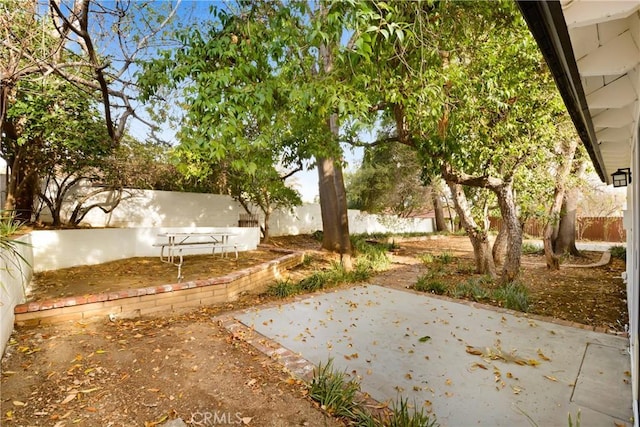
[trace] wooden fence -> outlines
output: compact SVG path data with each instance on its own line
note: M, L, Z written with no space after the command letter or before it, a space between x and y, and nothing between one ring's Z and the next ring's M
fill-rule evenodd
M582 217L577 219L577 230L576 239L581 240L619 242L626 242L626 233L623 227L623 221L622 217ZM523 230L526 235L537 238L542 238L545 225L536 220L529 220L525 225ZM490 226L492 230L499 230L501 223L501 218L491 218Z

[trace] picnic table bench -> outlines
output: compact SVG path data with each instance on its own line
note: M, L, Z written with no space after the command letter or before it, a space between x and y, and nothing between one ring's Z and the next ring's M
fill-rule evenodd
M166 238L165 241L153 244L154 247L160 247L160 261L172 264L178 267L178 281L182 281L182 266L184 262L183 255L183 251L194 249L210 248L213 256L219 248L222 257L226 256L227 250L232 249L235 254L236 263L238 259L238 244L229 244L229 237L237 235L232 233L215 231L216 232L174 232L162 233L157 236Z

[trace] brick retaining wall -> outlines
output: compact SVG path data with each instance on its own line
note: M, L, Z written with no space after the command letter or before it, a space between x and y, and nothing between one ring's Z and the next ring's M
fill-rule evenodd
M128 318L161 312L169 312L181 308L220 304L233 301L243 294L256 294L262 292L285 271L303 263L304 252L294 252L282 251L285 255L277 259L223 276L209 279L142 288L32 302L15 306L15 324L22 326L34 326L47 323L56 323L72 320L86 320L106 316L114 316L118 318Z

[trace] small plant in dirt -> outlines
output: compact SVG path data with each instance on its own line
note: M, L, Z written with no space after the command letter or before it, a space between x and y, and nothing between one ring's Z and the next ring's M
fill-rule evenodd
M494 290L492 296L502 306L509 309L525 312L527 312L529 307L529 292L527 288L524 284L517 282L512 282L505 285L503 285Z
M434 279L427 274L419 277L415 285L414 284L414 289L421 292L428 292L436 294L441 295L445 294L447 290L447 285L441 281Z
M576 416L575 423L571 416L571 413L568 414L568 426L571 427L580 427L581 425L581 413L579 409Z
M312 399L319 403L322 408L332 415L352 419L356 418L356 410L358 406L356 399L357 395L360 390L360 386L358 382L354 380L347 380L348 376L345 372L340 372L333 369L333 360L330 358L326 364L319 363L318 367L315 369L314 376L308 385L309 395Z
M423 254L419 254L417 257L423 264L428 265L434 262L434 257L432 254L428 253L421 253Z
M305 254L303 258L302 266L304 267L308 267L315 261L315 257L313 255Z
M288 279L284 280L278 281L268 287L267 292L268 295L280 298L285 298L298 293L299 288L293 283Z
M489 298L490 294L487 288L490 283L490 280L483 278L471 278L466 281L458 284L453 289L449 291L450 296L460 299L470 299L476 301L481 301Z
M527 255L535 255L543 253L543 249L536 245L531 243L525 242L522 245L522 254Z
M455 258L453 254L449 252L444 252L438 256L437 259L440 263L445 264L445 265L451 263Z
M390 411L375 415L369 413L364 411L357 413L357 426L362 427L435 427L439 425L435 417L425 413L423 409L417 410L415 404L409 404L406 399L401 399L394 403Z
M618 259L622 260L626 262L626 249L625 247L620 245L615 245L617 246L612 246L610 249L611 256Z
M462 261L459 261L457 265L456 272L463 275L468 275L472 274L476 271L476 267L474 264Z
M318 290L322 289L326 286L327 282L327 274L323 271L318 271L307 277L299 282L299 288L304 291L309 292L314 292Z
M390 411L386 410L375 415L363 404L360 398L361 394L360 383L352 379L344 372L335 371L332 358L325 364L320 363L314 371L314 376L307 385L309 396L331 415L343 418L347 421L347 425L356 425L360 427L434 427L438 425L435 418L421 410L415 409L416 405L410 405L406 399L400 399L394 404Z

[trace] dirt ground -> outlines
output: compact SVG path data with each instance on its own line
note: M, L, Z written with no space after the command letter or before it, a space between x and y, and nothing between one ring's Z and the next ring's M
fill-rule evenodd
M134 320L100 321L86 324L76 323L16 330L2 359L0 418L2 425L91 426L155 426L177 416L191 425L238 424L262 426L339 426L341 422L326 416L307 397L304 385L293 379L275 362L233 337L212 320L212 316L229 311L265 303L274 299L263 295L246 297L232 304ZM624 286L620 277L625 265L618 260L599 268L564 268L557 272L547 272L542 256L524 256L522 280L530 289L532 302L530 312L618 330L627 322ZM127 280L130 286L151 286L150 269L154 280L175 283L176 268L168 265L154 266L151 259L137 259L86 268L91 277L82 277L78 268L41 275L32 296L40 298L79 292L95 292ZM465 280L473 275L471 247L465 237L447 237L428 241L399 243L390 269L373 277L371 283L403 288L411 287L428 268L419 258L424 253L440 254L445 251L455 256L446 280ZM277 239L276 246L314 251L313 263L293 273L300 277L326 265L330 257L319 252L319 243L302 235L293 239ZM193 274L213 275L259 261L271 255L258 251L243 257L237 266L209 259L204 272L197 272L195 258L184 263L186 280ZM155 269L166 266L166 276ZM592 261L600 254L590 254Z

